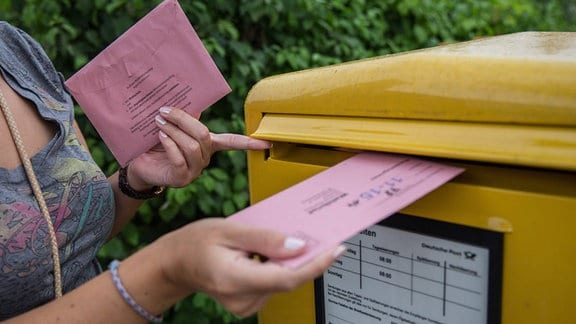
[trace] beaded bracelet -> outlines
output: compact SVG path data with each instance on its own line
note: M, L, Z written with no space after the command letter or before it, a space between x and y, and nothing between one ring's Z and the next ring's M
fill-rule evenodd
M118 267L120 263L118 260L113 260L109 265L109 269L111 273L113 282L118 291L123 298L136 312L149 321L155 323L162 323L163 319L163 315L155 316L149 313L140 306L129 294L124 287L118 275Z

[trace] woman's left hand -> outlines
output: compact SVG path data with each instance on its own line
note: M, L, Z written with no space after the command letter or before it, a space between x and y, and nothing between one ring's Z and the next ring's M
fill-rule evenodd
M269 148L271 143L261 140L253 139L247 136L236 134L212 134L205 125L184 111L175 108L163 107L155 120L160 129L159 136L161 143L149 151L143 154L131 162L128 171L131 186L137 190L148 188L152 186L184 187L199 176L204 168L209 164L211 157L215 152L223 150L257 150Z

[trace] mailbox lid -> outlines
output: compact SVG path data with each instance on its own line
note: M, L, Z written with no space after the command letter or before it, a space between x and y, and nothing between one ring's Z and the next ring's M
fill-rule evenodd
M246 101L247 132L256 137L270 140L371 150L569 170L576 170L576 33L548 32L525 32L481 39L466 42L280 75L264 79L253 87Z
M380 57L274 76L262 80L253 87L246 100L246 108L251 111L313 115L348 116L437 120L576 126L576 32L524 32L435 47L427 49Z

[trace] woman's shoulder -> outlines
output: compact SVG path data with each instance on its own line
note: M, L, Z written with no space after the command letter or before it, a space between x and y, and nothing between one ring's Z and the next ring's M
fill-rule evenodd
M0 32L18 32L18 28L5 21L0 20Z
M67 104L70 103L70 99L66 92L62 75L56 70L52 62L44 50L40 43L23 30L5 21L0 21L0 68L5 70L13 77L17 84L12 84L12 86L21 87L27 89L40 89L35 93L42 97L49 95L58 102Z
M21 29L5 21L0 21L0 34L2 41L0 43L3 46L7 46L14 45L13 41L20 42L29 43L34 40L25 32Z
M0 21L0 46L1 50L0 55L4 56L3 61L26 61L30 60L39 61L50 61L50 60L39 43L31 36L23 30L5 21Z
M31 65L34 68L38 66L43 66L51 64L51 61L45 53L41 45L27 33L21 29L4 21L0 21L0 63L5 69L26 67Z

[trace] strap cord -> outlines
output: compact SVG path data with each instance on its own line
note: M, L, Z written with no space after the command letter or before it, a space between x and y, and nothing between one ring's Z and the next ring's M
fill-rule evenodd
M27 177L44 218L47 223L51 247L54 273L54 290L56 298L62 298L62 290L61 271L58 248L58 245L55 232L45 200L30 160L27 154L20 134L14 118L6 100L1 90L0 91L0 105L6 120L12 137L25 170Z

